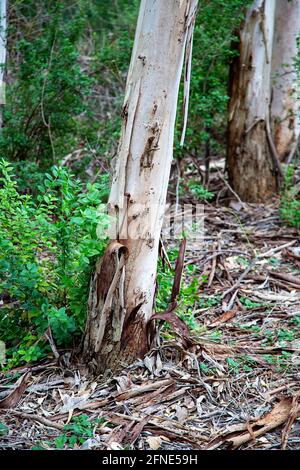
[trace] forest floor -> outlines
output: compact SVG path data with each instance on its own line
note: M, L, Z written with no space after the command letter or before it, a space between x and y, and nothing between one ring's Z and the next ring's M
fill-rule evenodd
M201 326L197 335L192 332L192 346L187 350L179 338L166 340L143 361L137 362L117 376L91 377L79 368L68 362L68 353L58 360L39 364L30 368L20 367L0 376L0 449L58 448L63 447L93 449L224 449L228 448L261 449L300 448L300 360L300 233L296 229L284 227L279 217L277 199L268 205L244 204L236 200L226 205L220 197L216 204L205 204L205 238L203 243L188 241L185 264L196 264L196 276L207 281L200 288L201 303L195 306L194 315ZM221 197L228 188L223 180L218 179Z

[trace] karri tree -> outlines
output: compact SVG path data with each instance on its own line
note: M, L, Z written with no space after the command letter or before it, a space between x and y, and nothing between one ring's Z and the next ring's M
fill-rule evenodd
M234 58L231 67L230 94L228 136L227 163L230 184L243 200L253 202L263 200L268 196L274 194L277 188L277 157L270 130L270 112L271 96L270 83L276 1L272 0L255 0L249 9L239 33L239 55Z
M298 53L297 40L300 36L300 0L276 0L276 12L272 64L272 94L271 109L272 131L275 146L280 160L289 162L293 155L299 142L300 126L300 97L299 76L295 64L295 59Z
M197 0L141 0L140 8L130 66L127 79L123 116L122 132L109 201L109 211L116 221L116 230L103 257L98 263L91 285L88 316L83 348L84 357L99 370L114 368L143 356L149 349L153 334L152 323L159 241L163 218L173 150L173 139L179 86L185 55L187 92L193 30L197 4Z

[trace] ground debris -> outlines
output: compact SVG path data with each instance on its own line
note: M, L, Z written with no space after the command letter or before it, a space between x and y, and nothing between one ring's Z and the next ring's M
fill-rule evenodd
M300 233L294 229L283 227L278 216L278 201L268 205L253 204L205 205L205 236L202 242L187 239L185 266L195 265L193 275L208 282L199 282L199 295L201 302L195 302L193 314L200 327L198 333L188 332L192 339L187 347L176 339L165 338L160 345L146 357L124 370L121 375L92 377L79 365L64 366L55 362L10 371L10 376L30 372L30 379L14 401L0 410L0 420L8 431L0 435L0 449L29 449L40 443L46 443L47 448L56 448L56 440L77 417L86 414L94 432L77 448L90 449L225 449L229 448L250 449L300 449L299 431L300 357L300 308L299 285ZM4 372L0 377L0 394L2 401L13 395L17 389ZM190 338L185 326L176 323L177 334ZM177 297L183 262L178 271L175 293ZM166 320L172 324L176 310Z

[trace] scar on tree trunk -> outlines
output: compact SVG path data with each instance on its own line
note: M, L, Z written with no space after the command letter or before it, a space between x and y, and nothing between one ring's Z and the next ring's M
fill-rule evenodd
M117 241L112 241L107 248L103 257L98 261L91 284L88 304L89 315L84 338L84 360L100 372L103 372L111 367L115 370L130 362L137 357L144 357L148 351L155 336L154 322L144 323L143 317L138 315L142 302L138 304L129 312L125 312L125 279L126 261L128 257L128 248ZM100 317L98 312L102 312Z

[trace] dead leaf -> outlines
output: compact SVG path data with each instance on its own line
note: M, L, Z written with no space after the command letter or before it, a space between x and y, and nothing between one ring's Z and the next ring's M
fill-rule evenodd
M29 378L31 377L31 373L27 372L20 377L16 383L15 388L4 398L0 401L0 408L4 409L8 409L13 407L16 406L25 390L27 389L29 382Z
M121 393L122 392L131 388L133 384L132 383L130 376L130 374L126 374L128 375L124 375L116 377L115 376L115 380L117 383L117 391Z
M161 447L162 441L162 437L160 436L151 436L147 438L146 441L148 443L151 450L157 450Z
M139 436L143 430L145 426L151 418L151 416L147 416L137 422L133 421L124 425L114 429L111 433L108 442L108 446L113 450L118 450L111 447L117 445L117 446L124 445L133 444Z
M150 382L142 385L140 386L136 386L115 395L115 399L117 402L127 400L134 397L138 396L141 394L159 389L162 387L170 385L174 383L174 379L162 379L164 380Z
M176 405L175 409L176 411L176 416L178 420L180 423L184 423L188 416L188 412L186 408L184 407L179 406L181 405Z
M116 450L116 451L120 450L124 450L124 449L119 443L115 442L111 442L108 447L108 450Z
M236 211L238 212L242 210L242 208L243 210L245 205L241 202L232 200L233 201L230 201L229 207L230 207Z
M184 343L184 347L190 347L193 343L192 339L190 337L189 330L186 324L172 311L167 311L165 312L157 313L152 316L152 319L158 319L164 321L166 321L172 325L174 329L179 335L182 339Z
M74 410L76 409L80 409L85 408L88 403L91 393L89 390L81 393L76 396L75 397L73 392L72 395L65 394L60 391L60 388L59 391L63 404L58 411L61 413L68 413L68 419L67 424L69 423L73 415Z
M127 444L133 444L139 436L148 422L151 418L151 416L145 416L142 420L135 424L132 430L131 429L126 437L125 442Z

